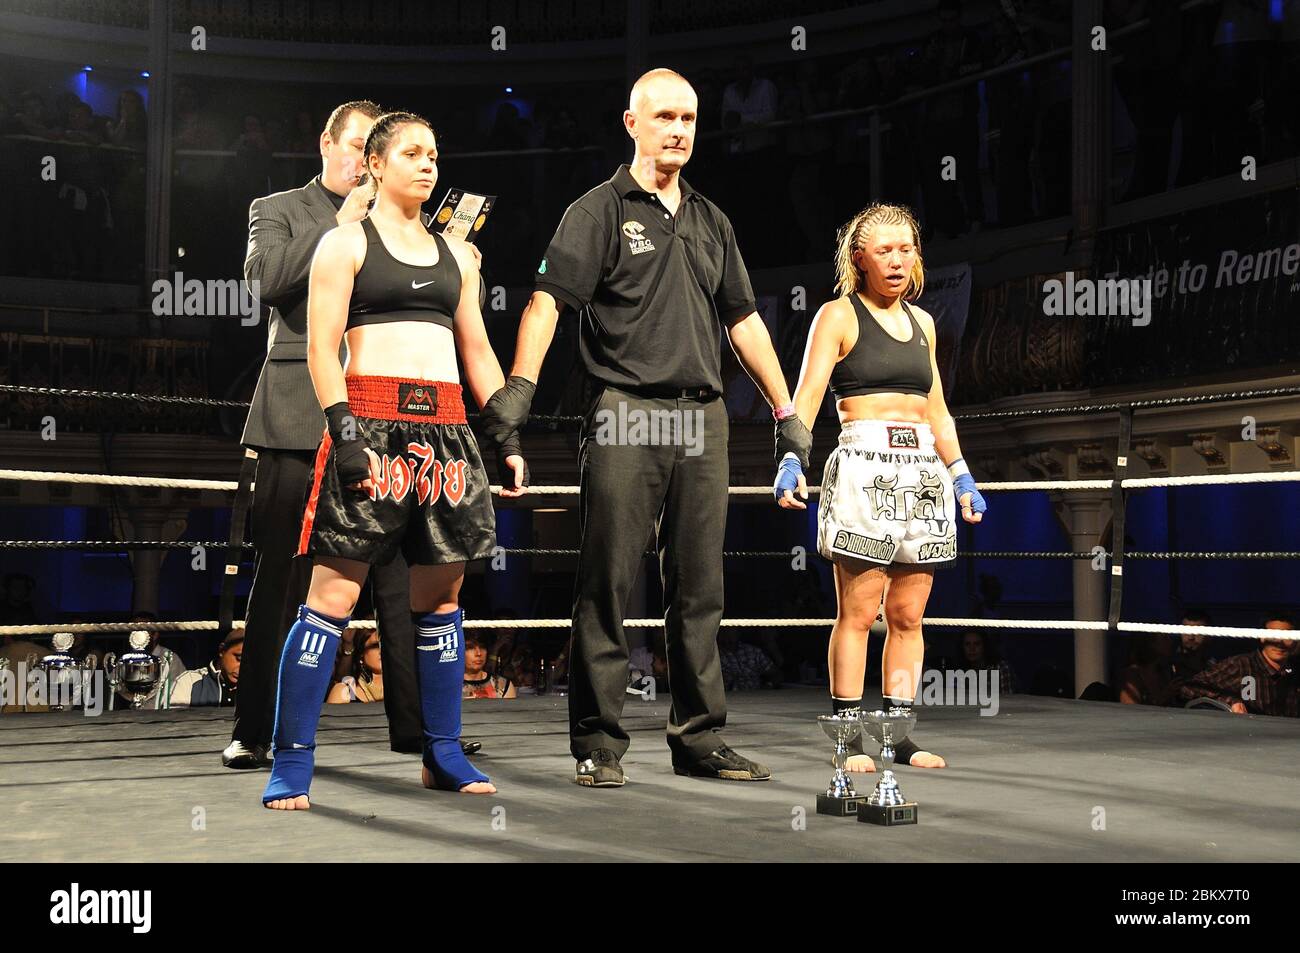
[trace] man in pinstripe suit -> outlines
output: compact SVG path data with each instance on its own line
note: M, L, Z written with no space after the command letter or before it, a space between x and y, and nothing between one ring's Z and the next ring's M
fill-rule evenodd
M321 136L322 173L304 187L259 198L251 203L245 279L260 282L261 300L271 305L267 352L241 442L258 453L251 526L258 555L249 604L233 739L222 755L222 764L236 769L267 766L275 712L278 667L284 639L307 592L311 575L310 559L294 558L311 467L325 424L307 367L307 284L312 257L321 238L334 227L365 218L374 195L373 183L357 186L365 137L382 109L370 101L354 101L340 105L332 113ZM420 752L423 741L410 608L408 568L400 552L390 564L372 567L376 616L381 632L386 705L392 750Z

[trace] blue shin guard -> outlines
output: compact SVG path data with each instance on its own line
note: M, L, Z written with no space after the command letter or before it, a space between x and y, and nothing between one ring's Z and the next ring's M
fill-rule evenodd
M315 737L321 709L330 682L341 633L350 620L330 618L303 605L299 610L297 620L288 633L280 662L273 742L274 759L271 774L263 795L263 804L273 800L294 798L308 793L314 766Z
M449 613L413 613L416 635L417 661L417 677L420 691L424 738L423 764L430 772L438 789L457 791L473 782L485 782L489 779L470 765L463 752L460 741L464 662L462 614L459 608Z

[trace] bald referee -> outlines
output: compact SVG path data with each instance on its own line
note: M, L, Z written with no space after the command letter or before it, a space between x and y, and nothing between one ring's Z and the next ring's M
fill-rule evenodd
M697 121L697 96L685 78L669 69L654 69L636 81L622 123L635 144L634 161L569 206L537 271L535 289L522 316L512 376L483 408L483 432L500 444L526 423L538 376L562 306L579 312L581 358L598 391L586 414L579 447L581 545L573 614L574 645L569 686L571 752L577 762L575 782L588 787L616 787L626 783L620 761L630 741L620 722L628 675L628 647L622 622L649 531L654 526L664 591L666 649L672 700L667 739L677 774L740 781L769 780L769 769L735 752L720 736L727 712L716 640L723 607L723 543L728 501L728 425L721 378L722 332L777 416L777 459L794 452L806 466L811 437L793 412L787 388L727 217L679 175L691 156ZM611 419L673 421L673 440L638 439L635 429L607 426Z

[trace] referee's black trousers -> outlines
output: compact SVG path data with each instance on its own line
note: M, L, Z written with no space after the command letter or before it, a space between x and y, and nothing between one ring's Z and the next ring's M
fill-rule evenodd
M252 537L258 553L248 608L232 739L251 747L270 744L273 732L280 657L289 628L293 625L299 606L306 601L313 566L309 557L296 557L304 505L312 476L315 451L264 449L258 455L252 510ZM415 673L414 629L410 615L408 567L399 552L391 563L370 568L374 601L380 633L385 693L384 701L392 746L420 750L422 739L419 696Z
M723 548L728 499L728 421L724 401L642 397L607 387L586 414L580 448L580 553L575 592L569 696L571 752L580 761L599 747L624 755L630 738L620 725L628 680L628 646L622 621L652 526L655 530L664 596L665 639L671 698L667 738L675 758L703 757L721 744L715 732L725 725L726 705L717 644L718 629L723 610ZM662 413L646 432L636 431L638 416ZM677 439L663 440L662 421L675 420Z

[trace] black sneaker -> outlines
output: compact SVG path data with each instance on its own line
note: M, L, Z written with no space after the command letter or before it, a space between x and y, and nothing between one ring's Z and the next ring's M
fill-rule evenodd
M771 772L767 767L744 757L725 744L703 758L674 757L673 765L674 773L679 775L741 781L765 781L771 779Z
M594 787L609 787L624 786L626 779L618 758L611 750L600 748L591 752L585 760L578 761L574 781L580 785Z

